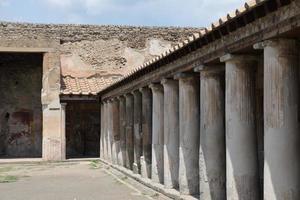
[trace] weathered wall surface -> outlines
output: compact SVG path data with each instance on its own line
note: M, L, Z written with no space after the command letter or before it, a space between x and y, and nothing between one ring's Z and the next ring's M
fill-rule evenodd
M73 103L69 102L66 107L66 143L67 147L66 151L67 153L67 157L76 157L95 156L99 156L100 146L100 103Z
M185 39L193 33L201 29L187 28L136 27L124 26L103 26L81 25L61 25L39 24L13 23L0 22L0 50L5 51L13 49L15 51L25 51L40 48L48 48L44 51L43 62L42 79L41 101L33 104L39 107L42 103L42 110L43 121L42 125L43 133L43 158L46 160L60 160L64 159L65 151L63 124L61 120L64 112L61 108L60 100L61 84L64 80L62 76L91 78L96 77L108 78L103 83L109 83L112 78L120 77L154 56L158 55L179 41ZM7 77L3 80L13 80L13 77Z
M0 56L0 92L1 96L0 103L0 157L4 156L13 157L34 157L41 156L42 152L42 107L41 103L42 73L42 54L6 54L2 53Z
M41 41L40 44L44 46L57 46L61 55L67 55L63 57L77 62L79 60L85 64L77 65L77 69L62 65L62 74L76 77L89 76L98 73L104 76L121 76L125 74L133 68L138 66L149 60L155 56L159 55L180 41L184 40L193 33L198 32L200 28L152 27L111 26L81 25L61 25L39 24L28 24L6 23L2 22L0 25L0 42L1 46L14 46L17 39L21 45L28 47L32 46L31 40L36 40ZM80 72L85 71L85 73Z

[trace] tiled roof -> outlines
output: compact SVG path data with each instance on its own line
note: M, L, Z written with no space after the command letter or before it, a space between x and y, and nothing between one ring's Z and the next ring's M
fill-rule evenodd
M269 0L251 0L246 2L243 6L229 13L223 17L222 17L217 21L213 23L208 27L202 30L198 33L196 33L191 36L186 40L182 42L158 56L148 62L144 63L143 65L139 66L124 76L115 80L109 85L101 90L102 91L103 91L120 82L130 77L137 72L149 66L166 57L174 52L175 52L189 45L195 41L207 35L213 31L219 28L223 25L234 20L249 11L268 1Z
M69 75L65 76L62 76L61 85L61 94L66 95L95 95L104 88L111 84L113 82L113 78L102 77L100 76L83 77L79 78L77 77L73 77Z

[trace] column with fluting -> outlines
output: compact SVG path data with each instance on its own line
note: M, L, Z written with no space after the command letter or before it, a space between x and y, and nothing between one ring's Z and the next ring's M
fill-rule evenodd
M120 153L121 155L120 146L120 129L119 124L120 126L119 117L119 102L117 98L114 98L112 102L112 124L113 142L112 148L113 160L113 164L120 164Z
M264 149L265 153L264 170L264 200L293 200L300 199L300 154L299 113L299 48L296 40L290 39L280 39L264 42L264 130L265 134Z
M142 125L143 145L143 155L141 158L141 173L142 177L147 178L151 178L151 172L152 152L152 93L150 89L151 88L145 87L140 89L140 90L142 94Z
M222 199L226 199L226 160L225 137L225 92L224 67L220 66L202 66L194 69L195 71L200 72L200 141L199 163L200 173L200 189L201 199L209 200Z
M160 84L152 84L148 87L150 87L152 91L152 104L153 102L152 111L152 174L151 178L154 182L159 183L163 183L164 181L164 153L163 155L164 147L164 112L164 97L163 86Z
M126 125L126 101L124 96L120 96L118 97L119 101L119 123L120 143L120 152L121 150L120 157L120 165L124 167L126 167L126 137L125 133Z
M181 194L186 195L199 195L199 156L200 122L199 117L200 113L199 102L199 78L196 74L190 73L180 73L174 77L179 80L179 146L179 189Z
M173 188L178 189L179 185L178 181L179 167L179 85L177 80L169 79L162 79L162 83L164 90L164 121L163 119L164 125L164 184L167 189Z
M127 168L132 170L133 168L134 157L134 153L133 130L133 116L134 102L133 95L128 93L128 94L125 95L126 101L126 127L125 131L126 141L126 166Z
M137 90L136 90L133 92L132 93L134 97L134 155L133 172L139 174L141 169L140 160L143 152L142 135L142 94Z
M258 157L257 140L255 121L255 69L258 65L256 56L246 55L233 55L229 54L222 57L221 61L226 63L226 71L225 75L226 87L225 92L226 98L225 102L226 120L226 157L227 199L237 200L242 199L259 199Z

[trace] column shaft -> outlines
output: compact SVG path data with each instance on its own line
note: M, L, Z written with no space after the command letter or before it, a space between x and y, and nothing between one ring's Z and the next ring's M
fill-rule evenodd
M148 88L143 88L140 90L142 93L142 124L143 144L143 155L141 158L141 173L142 177L147 178L151 178L151 173L152 149L152 120L152 94L150 89Z
M259 188L258 165L257 140L255 121L255 68L257 67L257 63L252 56L231 56L223 60L226 61L226 146L226 154L227 184L227 199L235 200L244 199L254 200L259 198Z
M107 117L108 109L107 110L108 106L108 105L106 101L104 103L104 112L103 127L104 131L103 138L103 145L104 143L103 148L104 158L107 162L108 160L108 129L107 131L108 127L108 123L107 125L108 119L108 115Z
M134 158L133 169L134 173L142 173L140 172L141 168L140 161L142 154L143 149L142 138L142 95L139 91L135 91L133 92L134 98Z
M300 149L299 118L299 70L298 55L299 49L296 44L296 40L280 39L278 40L268 41L264 50L264 111L265 151L264 176L264 200L293 200L300 199L300 159L299 155Z
M103 102L101 102L100 113L100 132L101 130L100 135L100 158L103 159L104 159L104 106Z
M151 177L153 181L159 183L163 183L164 181L164 153L163 155L164 147L164 110L163 105L164 107L164 99L163 86L160 84L153 84L149 86L152 90L153 103L152 112L152 175Z
M179 114L180 136L179 159L179 186L180 192L184 195L197 195L199 192L199 142L200 138L199 129L200 128L199 121L199 114L200 110L199 105L199 77L194 75L185 74L181 74L179 77Z
M133 110L134 106L133 95L130 94L126 94L126 133L125 131L126 139L126 166L127 168L132 170L133 168L134 156L134 152L133 133Z
M226 200L226 160L225 137L225 96L224 92L225 88L224 72L219 70L220 71L201 71L200 86L200 102L201 106L200 121L200 156L199 160L200 172L200 189L201 199L208 200Z
M111 163L113 162L112 155L112 146L113 142L112 125L112 105L111 100L108 100L107 107L107 136L108 144L107 142L108 155L107 153L108 157L108 161Z
M178 81L174 80L166 79L162 81L164 89L164 148L164 184L167 189L173 188L178 188L179 186L178 180L179 168L179 90Z
M120 159L119 161L121 151L120 150L120 130L119 123L120 125L119 118L119 101L116 99L115 98L112 102L112 124L113 142L112 150L113 158L113 163L116 164L120 164Z
M120 157L121 155L120 161L120 165L124 167L126 167L126 137L125 133L126 125L126 104L125 99L122 95L120 98L119 96L119 120L120 126L119 124L120 131L119 129L120 135L120 150L121 152Z

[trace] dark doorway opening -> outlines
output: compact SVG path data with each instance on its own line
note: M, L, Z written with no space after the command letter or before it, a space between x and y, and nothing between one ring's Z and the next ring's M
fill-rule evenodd
M100 147L100 104L96 102L68 102L66 108L66 154L67 158L88 158L99 157Z
M0 92L1 96L0 101L0 158L33 158L42 156L42 111L41 96L42 84L43 54L25 53L0 53Z

